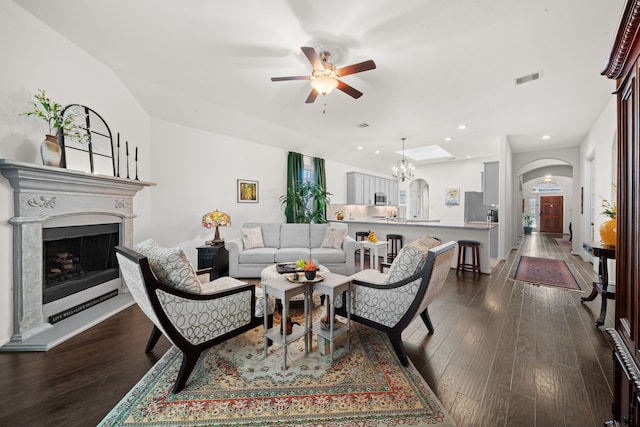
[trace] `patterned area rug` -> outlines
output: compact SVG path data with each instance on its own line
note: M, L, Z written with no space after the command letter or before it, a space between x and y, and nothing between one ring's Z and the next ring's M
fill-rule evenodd
M542 258L525 256L521 256L514 278L519 281L558 287L574 290L582 290L564 260Z
M263 356L262 328L257 328L210 349L200 360L184 390L175 396L171 392L181 360L181 354L174 346L161 359L102 421L101 426L198 426L221 425L256 426L312 426L319 425L342 426L456 426L419 373L411 364L406 368L400 365L385 334L361 325L353 324L349 352L344 345L334 352L334 363L330 363L329 357L318 354L314 337L314 352L305 356L303 338L290 344L287 358L288 370L282 371L282 347L275 344L269 350L267 357Z

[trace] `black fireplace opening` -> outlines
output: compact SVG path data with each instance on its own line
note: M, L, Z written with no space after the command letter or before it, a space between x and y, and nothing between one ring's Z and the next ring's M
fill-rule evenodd
M48 303L114 279L119 276L115 252L115 248L119 243L119 224L99 224L92 225L51 228L43 228L43 304Z

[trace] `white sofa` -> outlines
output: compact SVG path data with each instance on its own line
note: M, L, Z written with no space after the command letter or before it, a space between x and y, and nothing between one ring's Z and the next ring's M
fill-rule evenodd
M326 267L332 272L349 276L355 273L355 252L359 245L354 239L346 234L346 224L303 224L281 223L246 223L241 227L245 229L260 227L264 247L245 249L242 237L238 237L226 242L225 246L229 253L229 276L237 278L258 278L263 269L275 263L291 262L302 258L311 259ZM322 247L328 227L337 228L345 228L345 235L340 248L328 247Z

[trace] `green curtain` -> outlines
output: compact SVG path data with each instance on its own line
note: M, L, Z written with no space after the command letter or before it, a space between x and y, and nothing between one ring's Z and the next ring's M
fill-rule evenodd
M298 184L302 182L304 173L304 162L302 154L294 152L288 152L287 171L287 193L295 190ZM287 223L294 223L297 216L297 205L288 203L285 207L285 214Z
M315 178L315 184L321 187L326 194L326 178L325 163L324 159L314 157L313 162ZM325 202L320 205L315 203L315 200L314 203L316 209L321 209L323 213L323 218L325 222L327 217L326 210L326 206Z

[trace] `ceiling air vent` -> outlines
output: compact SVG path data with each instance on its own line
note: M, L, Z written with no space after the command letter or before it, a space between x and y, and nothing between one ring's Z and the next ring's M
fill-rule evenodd
M533 81L540 79L542 76L542 72L537 72L532 74L516 78L514 80L516 86Z

